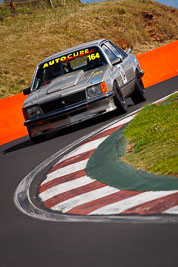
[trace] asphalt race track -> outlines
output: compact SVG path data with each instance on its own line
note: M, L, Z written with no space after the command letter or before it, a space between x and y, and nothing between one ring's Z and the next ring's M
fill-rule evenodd
M130 222L110 223L78 223L51 222L34 219L23 214L15 207L13 200L14 193L18 185L26 175L42 162L55 153L73 142L112 121L116 119L116 114L107 115L81 124L51 135L47 141L33 145L27 136L1 146L1 179L0 194L1 198L0 243L0 266L4 267L8 266L29 267L33 266L44 267L69 267L88 267L93 266L102 267L127 266L131 267L138 266L177 266L178 256L177 250L178 238L178 228L177 224L167 223L134 223ZM178 88L178 76L151 87L147 89L147 101L152 102L173 92ZM138 109L140 105L132 106L132 102L128 100L129 108L128 113Z

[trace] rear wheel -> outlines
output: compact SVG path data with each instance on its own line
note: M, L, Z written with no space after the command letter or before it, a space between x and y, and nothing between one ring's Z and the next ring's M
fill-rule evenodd
M113 85L113 89L115 93L114 100L115 106L116 104L117 109L120 114L128 112L127 111L127 107L124 96L123 95L116 81L115 81Z
M136 74L136 78L135 76L136 80L135 85L135 89L132 95L131 94L131 98L135 105L136 104L146 101L144 100L146 100L145 91L144 85L140 76L139 72L137 70Z

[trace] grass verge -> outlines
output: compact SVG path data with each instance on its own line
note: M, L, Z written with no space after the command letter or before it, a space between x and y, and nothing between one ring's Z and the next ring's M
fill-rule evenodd
M153 104L148 105L142 110L138 114L129 124L126 128L124 132L125 137L128 141L127 152L125 156L121 158L124 161L138 169L147 171L151 173L167 175L174 176L178 177L178 129L177 125L178 111L178 92L172 96L166 101L159 105Z
M130 47L138 54L163 45L177 39L178 30L177 9L165 6L150 0L127 0L82 4L77 0L66 0L66 6L62 6L52 9L44 2L40 2L39 6L33 5L17 6L17 15L13 16L6 16L10 13L2 5L0 8L0 72L0 99L20 92L26 87L30 85L33 73L36 66L39 62L50 55L78 44L100 38L107 38L112 40L117 44L124 48Z

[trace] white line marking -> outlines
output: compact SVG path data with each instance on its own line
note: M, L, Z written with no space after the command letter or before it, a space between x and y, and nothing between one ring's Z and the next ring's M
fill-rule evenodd
M108 136L106 136L101 138L100 138L93 141L88 142L82 145L70 153L68 154L57 162L54 166L65 160L70 158L71 157L81 154L84 152L87 152L97 148Z
M133 115L121 120L118 122L117 122L106 129L107 130L111 129L116 127L127 123L131 121L136 115L137 114Z
M70 158L71 157L84 153L97 148L109 135L106 136L98 139L97 139L93 141L90 141L84 144L77 148L73 151L65 156L57 162L54 166L65 160ZM108 130L116 127L127 123L131 121L136 115L132 115L113 124L106 129L105 129L100 133L102 133ZM100 134L99 132L98 135Z
M178 91L178 90L177 88L175 92L168 95L158 100L157 100L151 104L155 104L161 102L165 100L171 96L177 93Z
M175 206L170 208L164 211L163 214L178 214L178 205Z
M120 191L121 190L112 187L106 186L105 187L94 190L77 196L62 202L56 205L51 209L61 211L64 213L78 206L89 202L95 200L99 199L105 196L107 196Z
M62 177L62 176L71 174L72 173L85 169L86 165L88 161L88 159L82 161L80 161L76 163L68 165L62 168L56 170L51 173L48 174L46 179L44 180L42 184L43 184L52 180L56 178Z
M95 180L89 177L85 176L84 176L77 179L66 182L52 187L41 193L39 195L42 201L45 201L55 196L73 189L75 189L82 186L89 184L97 180Z
M153 191L141 193L141 194L122 200L98 209L90 213L89 215L101 215L118 214L123 212L124 211L136 206L162 197L178 192L177 190L173 191L157 191L153 192Z

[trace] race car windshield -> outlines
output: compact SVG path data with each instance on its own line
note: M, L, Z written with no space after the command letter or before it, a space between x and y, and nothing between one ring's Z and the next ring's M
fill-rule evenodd
M98 47L92 47L80 50L64 55L61 56L41 64L36 75L36 76L33 88L37 89L48 84L54 79L69 73L81 70L86 71L93 69L97 67L103 66L107 64L105 59Z

